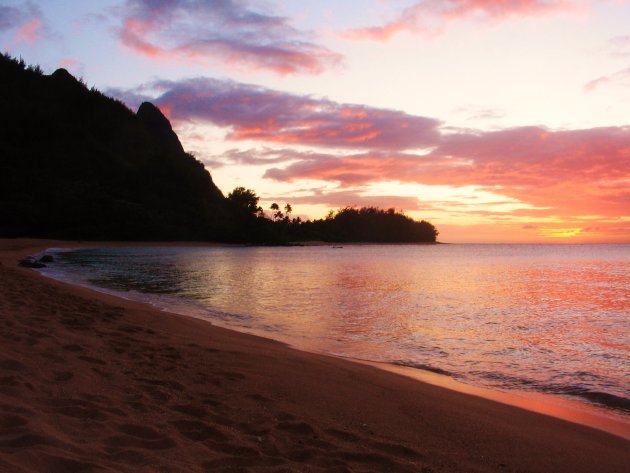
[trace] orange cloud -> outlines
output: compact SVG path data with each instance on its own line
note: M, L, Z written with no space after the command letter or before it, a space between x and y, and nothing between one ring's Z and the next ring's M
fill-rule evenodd
M630 132L630 128L601 128L555 132L535 127L523 127L504 131L473 134L458 134L445 136L435 150L426 155L375 152L346 156L304 154L301 160L293 151L286 157L294 159L285 167L272 167L266 171L265 177L282 181L312 179L339 183L344 186L364 185L372 182L393 181L461 187L476 186L530 205L538 209L513 210L513 215L590 215L616 217L630 214Z

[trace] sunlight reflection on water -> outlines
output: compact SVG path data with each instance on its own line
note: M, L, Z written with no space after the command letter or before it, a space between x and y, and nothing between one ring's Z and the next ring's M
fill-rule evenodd
M630 413L630 245L398 245L394 246L348 245L339 250L330 247L250 248L129 248L82 250L57 254L57 263L46 270L50 275L118 291L168 309L203 317L221 325L262 333L305 349L444 372L466 382L491 387L524 389L579 397Z

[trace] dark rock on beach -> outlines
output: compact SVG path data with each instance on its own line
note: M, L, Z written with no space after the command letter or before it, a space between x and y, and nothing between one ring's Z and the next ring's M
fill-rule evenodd
M41 268L46 267L46 264L45 264L39 260L35 260L33 257L29 256L18 261L19 266L31 268Z

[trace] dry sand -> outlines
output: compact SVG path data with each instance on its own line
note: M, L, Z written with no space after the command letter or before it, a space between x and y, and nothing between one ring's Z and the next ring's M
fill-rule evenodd
M630 472L630 441L597 430L449 390L349 361L298 351L272 341L215 327L202 321L157 311L145 306L46 279L35 272L15 265L19 257L49 246L61 246L57 242L0 240L0 472L123 472L308 471L511 472Z

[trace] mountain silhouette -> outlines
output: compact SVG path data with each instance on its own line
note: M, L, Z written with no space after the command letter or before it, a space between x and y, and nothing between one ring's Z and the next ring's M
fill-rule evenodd
M149 102L143 102L140 106L137 112L137 116L153 134L154 141L165 149L169 150L175 153L183 153L184 150L177 136L173 130L169 121L156 106Z
M86 86L63 68L45 76L38 67L26 67L24 62L5 55L0 57L0 106L5 124L0 129L0 236L11 237L25 236L72 239L160 240L227 240L233 231L233 218L226 200L201 162L185 151L166 117L151 103L143 103L135 114L122 103Z

